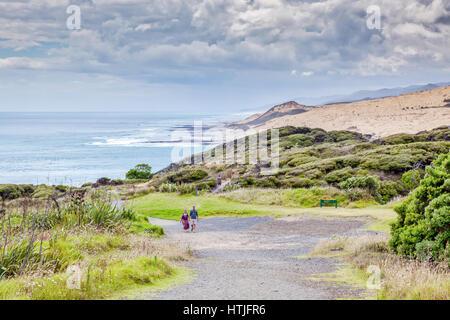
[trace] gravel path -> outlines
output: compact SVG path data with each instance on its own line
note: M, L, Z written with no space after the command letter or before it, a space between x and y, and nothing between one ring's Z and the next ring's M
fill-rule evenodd
M197 300L210 299L332 299L350 297L358 297L362 290L334 282L311 280L304 279L314 274L331 272L337 269L336 260L327 258L296 258L296 256L308 254L319 241L336 234L356 233L366 222L356 219L326 219L303 217L290 217L278 219L261 216L244 218L225 218L215 217L200 220L198 233L184 232L178 222L155 219L151 219L152 223L163 226L167 235L163 241L175 242L184 247L190 247L194 254L195 259L180 264L191 269L194 275L194 280L162 291L144 294L138 299L192 299Z

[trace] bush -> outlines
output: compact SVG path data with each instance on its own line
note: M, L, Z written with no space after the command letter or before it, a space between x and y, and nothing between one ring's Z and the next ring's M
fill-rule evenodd
M160 191L158 192L167 192L165 193L172 192L177 192L177 185L173 184L165 183L160 185L158 190Z
M448 153L441 156L426 168L426 173L419 186L395 209L398 214L397 220L392 227L390 245L397 253L412 257L434 259L442 259L446 258L450 264L450 251L449 247L450 231L450 154Z
M348 179L353 176L354 172L352 168L351 167L347 167L345 168L333 171L329 173L325 176L325 180L330 184L339 183Z
M256 179L251 177L243 177L239 179L239 185L242 187L250 187L255 185L256 183Z
M183 194L194 194L196 191L196 186L193 184L182 184L177 187L177 189L178 193Z
M395 134L380 140L376 141L377 142L381 144L387 144L391 145L398 144L406 144L410 143L415 142L415 136L411 134L399 133L401 134Z
M377 179L373 176L366 176L362 177L352 177L343 182L339 185L341 189L362 188L369 190L370 194L374 196L375 196L380 186L380 184Z
M418 170L409 170L403 174L401 179L402 181L405 185L408 190L410 190L414 189L418 187L423 174Z
M377 191L378 195L377 196L377 201L384 204L391 200L393 198L406 193L407 189L405 185L401 182L391 181L382 181L381 180L379 189Z
M311 180L307 178L295 178L287 181L287 186L293 188L308 188L313 186L314 184L315 183Z
M258 187L265 188L278 188L282 186L282 183L275 177L271 176L271 177L261 179L256 181L255 185Z
M127 172L126 177L128 179L150 179L154 176L151 172L152 168L150 165L146 164L138 164L132 169Z
M201 169L185 169L170 175L167 178L169 182L176 183L190 183L201 180L208 176L207 172Z
M366 200L371 198L371 196L366 189L364 189L356 187L357 188L350 188L345 190L345 196L351 201L353 201Z
M33 198L42 199L47 199L51 198L54 193L54 189L51 187L43 184L38 186L37 186L32 195Z
M31 196L35 190L35 187L32 185L20 185L20 187L22 190L22 196Z
M3 201L8 200L13 200L21 197L24 191L20 186L8 184L9 185L4 185L0 186L0 197Z
M406 187L402 182L390 181L383 181L379 182L377 178L373 176L365 176L361 177L352 177L341 183L340 183L339 187L342 189L346 189L349 195L352 200L356 198L356 194L352 195L350 191L355 188L359 188L366 189L370 194L374 198L380 203L386 203L394 197L404 194L406 191Z
M205 182L204 182L197 184L198 191L199 190L204 190L208 191L212 189L213 188L215 188L217 184L216 179L210 179Z
M54 188L58 191L64 193L68 191L69 189L69 187L67 186L62 185L58 185Z

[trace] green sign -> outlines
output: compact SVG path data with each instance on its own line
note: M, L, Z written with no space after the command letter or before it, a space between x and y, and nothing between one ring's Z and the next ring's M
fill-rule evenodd
M324 206L322 205L327 205L331 204L332 206L334 203L336 209L337 207L337 200L333 199L321 199L320 202L320 207Z

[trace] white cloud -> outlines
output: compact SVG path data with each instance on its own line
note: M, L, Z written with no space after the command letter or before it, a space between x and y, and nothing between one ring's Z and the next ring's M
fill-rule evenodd
M25 57L9 57L11 58L6 58L0 59L0 69L45 69L49 67L49 66L45 61L36 59L33 59Z
M305 71L307 72L302 72L302 76L307 77L308 77L314 74L314 72L310 71Z
M437 69L446 67L450 59L450 3L442 0L430 1L427 6L420 0L376 1L381 9L383 31L367 30L365 9L374 1L329 0L314 2L302 2L275 0L194 0L189 2L178 0L157 1L139 0L114 0L80 1L82 20L82 31L69 31L65 26L66 8L70 1L48 0L31 0L26 2L0 2L0 46L22 52L52 43L60 44L48 49L49 57L45 60L31 56L24 60L4 60L3 66L22 68L42 68L71 70L75 72L93 72L132 77L141 74L183 73L187 76L214 73L221 69L239 73L245 70L308 70L301 74L307 76L319 73L334 73L367 75L393 73L403 70L432 67ZM426 59L431 60L430 64L423 64Z

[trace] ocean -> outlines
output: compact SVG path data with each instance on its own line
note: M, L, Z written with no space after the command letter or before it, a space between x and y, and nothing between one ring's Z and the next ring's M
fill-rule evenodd
M180 144L173 137L173 133L177 130L192 132L194 121L201 121L205 127L218 125L224 121L224 115L168 115L144 113L0 113L0 183L66 185L79 186L87 182L94 182L101 177L108 177L114 179L124 179L127 171L139 163L149 163L155 172L164 168L171 163L173 151ZM211 143L200 141L201 149L204 150L211 147ZM240 117L230 115L226 120L235 120Z

